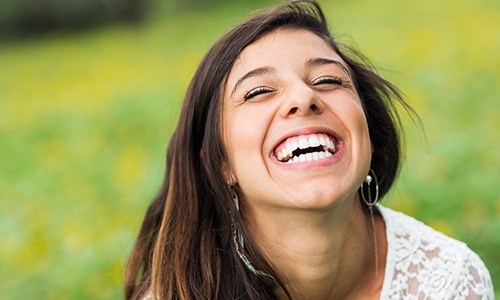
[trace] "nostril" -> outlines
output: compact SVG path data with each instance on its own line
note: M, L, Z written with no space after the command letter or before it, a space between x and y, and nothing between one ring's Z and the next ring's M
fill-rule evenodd
M315 104L311 104L310 107L311 110L315 112L319 110L319 109Z
M297 112L298 108L296 107L292 107L294 108L290 109L290 113L293 114L295 114Z

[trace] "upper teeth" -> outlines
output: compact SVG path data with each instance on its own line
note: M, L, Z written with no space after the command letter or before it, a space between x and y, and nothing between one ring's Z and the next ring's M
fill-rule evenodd
M305 136L293 137L286 140L284 145L282 149L276 154L279 161L298 162L316 160L324 158L333 155L330 153L335 151L335 144L331 137L325 134L313 134ZM302 154L298 156L293 157L293 151L300 149L306 149L312 147L318 147L323 145L324 151L320 151L309 153Z

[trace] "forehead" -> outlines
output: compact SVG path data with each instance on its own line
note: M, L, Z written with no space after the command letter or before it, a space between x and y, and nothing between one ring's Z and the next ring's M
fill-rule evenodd
M280 29L269 33L248 46L242 51L232 68L228 76L227 85L232 86L239 76L253 69L265 66L275 66L292 67L294 66L301 67L308 59L321 57L335 59L344 62L337 53L332 49L328 43L314 33L304 29Z

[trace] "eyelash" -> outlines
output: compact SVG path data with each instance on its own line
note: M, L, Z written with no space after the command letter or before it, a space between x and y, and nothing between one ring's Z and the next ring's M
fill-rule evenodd
M335 76L325 76L315 79L311 84L311 85L330 84L334 84L342 86L346 86L349 82L349 81L343 78Z
M331 84L333 84L341 86L347 86L349 83L349 81L340 77L334 76L325 76L316 79L310 84L312 85ZM258 87L254 89L245 94L244 99L246 101L251 99L259 95L273 92L276 90L268 87Z
M247 100L248 100L262 94L273 92L276 90L268 87L258 87L254 89L245 94L244 99Z

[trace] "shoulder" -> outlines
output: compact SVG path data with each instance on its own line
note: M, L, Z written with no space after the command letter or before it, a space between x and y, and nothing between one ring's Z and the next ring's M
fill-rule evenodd
M465 243L459 241L449 237L440 232L437 231L425 224L407 215L382 206L377 206L382 215L386 225L386 230L389 238L392 238L393 242L400 244L416 246L421 246L424 251L445 251L449 249L464 250L467 252L472 252ZM452 250L452 254L459 255L464 252Z
M464 243L451 238L439 232L407 215L379 206L380 211L386 224L386 229L388 248L386 273L383 291L388 293L388 299L415 296L416 298L437 299L493 299L493 289L489 273L481 259Z

